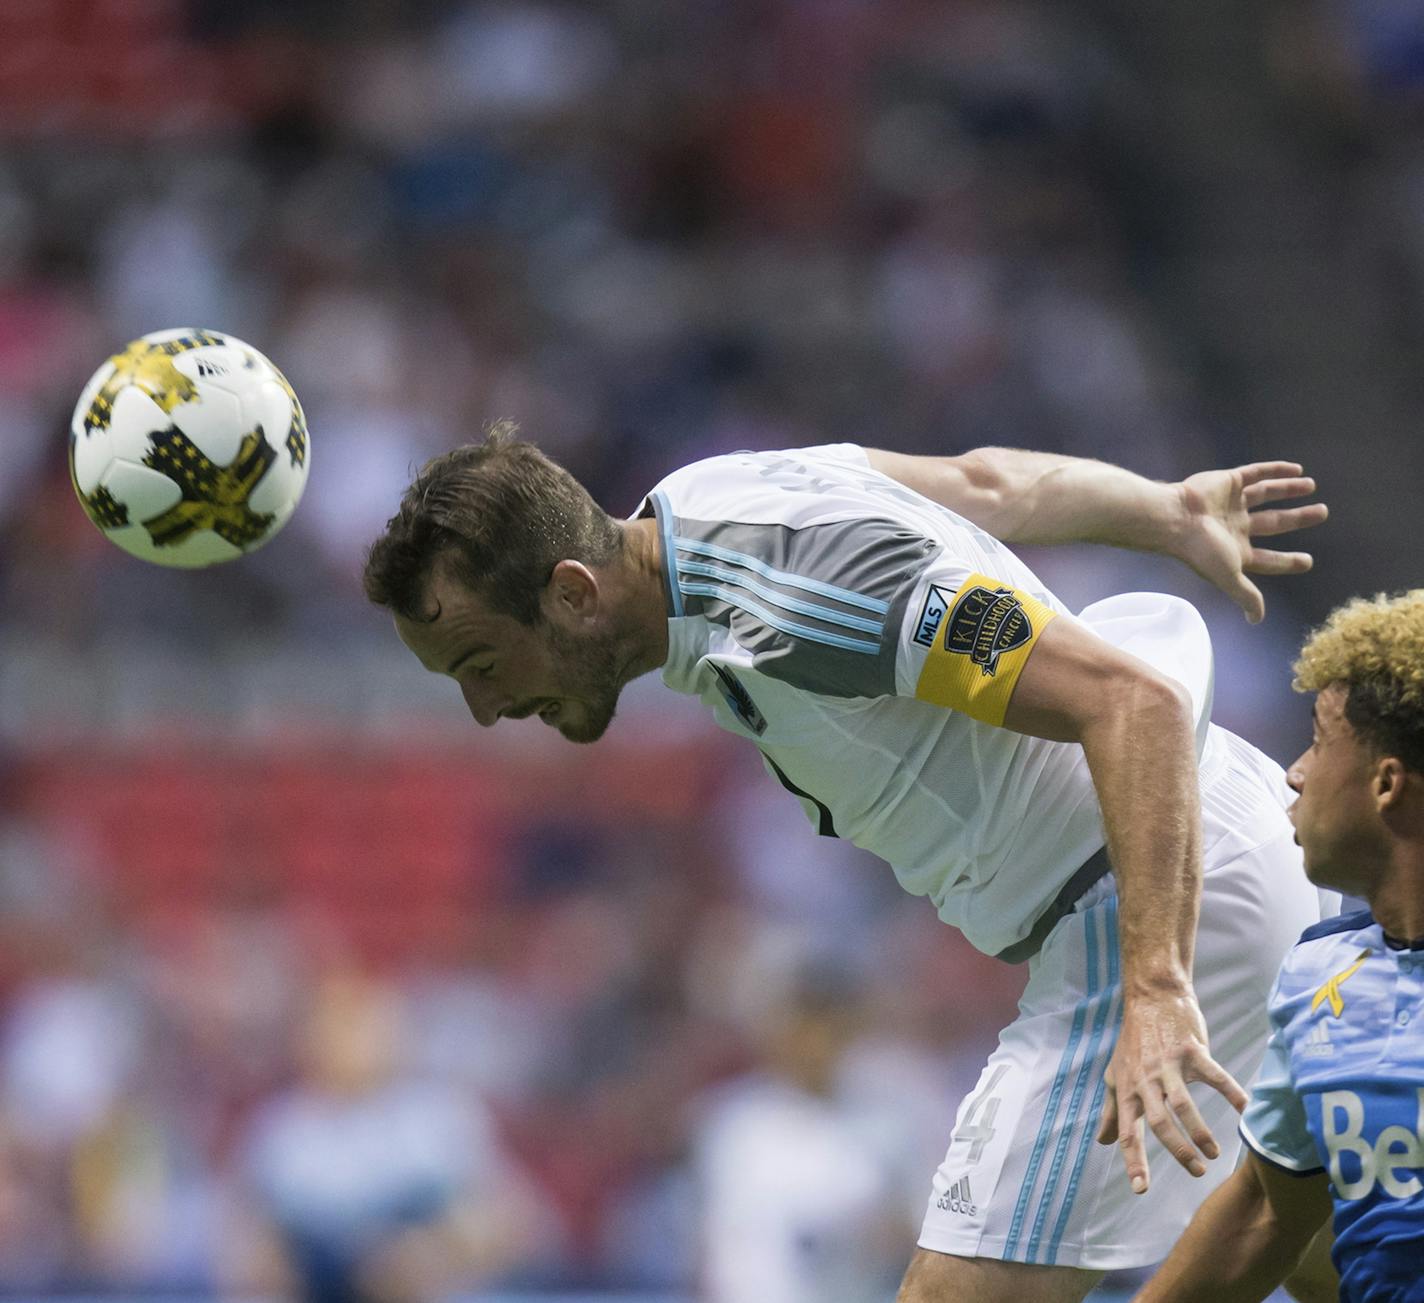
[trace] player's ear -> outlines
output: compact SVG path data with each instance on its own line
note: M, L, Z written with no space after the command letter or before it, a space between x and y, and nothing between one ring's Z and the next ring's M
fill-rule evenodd
M555 565L543 596L543 602L546 617L580 620L591 618L597 611L600 593L598 582L591 570L581 562L565 558Z
M1377 807L1382 815L1398 806L1405 796L1406 784L1408 775L1403 763L1396 757L1386 756L1377 761L1372 785Z

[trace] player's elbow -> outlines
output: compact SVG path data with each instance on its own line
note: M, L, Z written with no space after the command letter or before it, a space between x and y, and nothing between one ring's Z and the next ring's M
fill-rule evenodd
M1194 731L1194 704L1190 693L1184 685L1142 662L1131 660L1111 668L1105 679L1102 693L1092 707L1098 722L1108 724L1117 729L1127 729L1142 737L1166 738L1174 735L1191 735Z
M1012 473L1012 458L1008 450L992 446L983 446L952 458L969 484L979 491L990 493L1001 493L1012 487L1014 477Z
M1000 538L1010 534L1024 489L1021 477L1016 475L1013 459L1007 450L996 447L982 447L946 460L947 472L959 477L961 495L973 502L973 513L961 512Z
M1144 665L1134 678L1129 699L1135 715L1145 723L1154 722L1161 728L1193 732L1194 706L1190 692L1181 682Z
M1193 700L1187 687L1177 680L1149 667L1144 667L1146 672L1140 679L1137 690L1141 694L1142 708L1155 712L1172 722L1191 728L1194 714Z

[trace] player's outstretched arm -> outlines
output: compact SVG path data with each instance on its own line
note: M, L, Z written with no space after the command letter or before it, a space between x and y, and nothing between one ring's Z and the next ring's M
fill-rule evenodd
M1258 1303L1285 1281L1328 1216L1331 1203L1325 1174L1296 1175L1280 1172L1249 1151L1243 1164L1203 1203L1172 1252L1132 1303Z
M1280 575L1306 572L1313 562L1309 553L1260 547L1257 540L1318 525L1329 515L1324 503L1282 507L1271 505L1312 494L1316 486L1295 462L1266 462L1202 472L1174 484L1156 482L1100 461L1002 448L984 448L956 457L924 457L867 449L871 466L971 520L1005 542L1048 544L1090 542L1164 554L1181 560L1232 598L1253 623L1264 616L1264 598L1248 574Z
M1150 1178L1143 1133L1144 1123L1183 1167L1200 1176L1220 1149L1186 1089L1188 1081L1204 1081L1240 1109L1247 1099L1243 1090L1210 1056L1206 1030L1191 981L1201 889L1201 829L1192 709L1186 689L1070 618L1060 616L1045 627L1021 671L1002 722L1017 732L1081 744L1095 784L1118 888L1123 1008L1122 1028L1107 1074L1109 1088L1102 1139L1121 1137L1122 1154L1134 1191L1146 1191Z

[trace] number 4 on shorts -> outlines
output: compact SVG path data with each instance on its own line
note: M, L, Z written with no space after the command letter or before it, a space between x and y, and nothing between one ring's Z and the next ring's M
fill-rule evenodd
M991 1141L994 1135L993 1123L1001 1101L993 1092L1008 1069L1008 1064L1000 1064L984 1087L972 1102L955 1134L955 1140L969 1142L971 1147L966 1160L971 1165L979 1161L987 1144Z

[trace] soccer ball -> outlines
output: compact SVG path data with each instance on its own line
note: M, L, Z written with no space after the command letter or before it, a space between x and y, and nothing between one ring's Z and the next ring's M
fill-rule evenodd
M70 468L74 486L88 518L115 544L142 559L166 566L196 568L234 559L268 542L290 518L305 488L311 458L302 406L285 377L266 357L238 339L214 331L186 328L148 333L105 362L85 385L70 423Z

